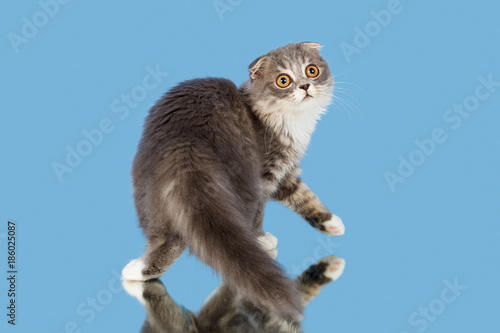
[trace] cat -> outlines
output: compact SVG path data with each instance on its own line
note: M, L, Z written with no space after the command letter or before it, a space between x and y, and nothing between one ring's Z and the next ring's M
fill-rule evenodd
M123 285L125 290L132 296L136 297L145 308L147 313L147 317L140 332L145 333L249 333L298 333L303 332L299 321L289 321L271 312L264 311L256 307L250 302L223 282L210 296L204 303L199 312L195 314L179 305L172 299L159 279L155 279L145 282L136 282L124 280ZM294 280L294 288L298 291L302 306L306 306L330 282L336 280L342 275L346 262L341 258L334 256L328 256L313 264ZM276 253L270 248L270 253L274 258Z
M311 226L328 235L343 235L345 230L341 219L331 213L301 179L299 164L308 145L317 121L330 103L334 81L327 63L319 53L320 43L303 42L284 46L271 51L252 62L249 67L250 78L239 89L229 80L217 78L194 79L175 86L154 105L147 116L132 171L135 205L140 225L147 239L147 247L143 256L130 262L122 272L124 279L142 281L153 279L162 275L183 252L186 246L205 263L220 273L229 286L237 289L250 301L290 319L301 314L302 307L294 288L280 267L258 245L264 234L262 228L265 204L270 199L280 202L302 216Z

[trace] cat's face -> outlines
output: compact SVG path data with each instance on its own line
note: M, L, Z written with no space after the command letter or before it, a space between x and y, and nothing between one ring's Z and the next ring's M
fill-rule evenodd
M292 44L273 50L257 59L249 66L250 76L250 96L255 107L262 113L270 113L275 112L293 114L309 112L310 113L321 113L330 102L334 81L328 65L319 52L320 44L305 42L304 43Z

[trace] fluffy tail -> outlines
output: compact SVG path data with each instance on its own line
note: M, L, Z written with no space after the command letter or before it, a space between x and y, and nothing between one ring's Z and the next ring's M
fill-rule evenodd
M239 291L245 298L258 306L262 306L286 318L295 319L300 315L302 308L295 285L287 278L282 270L276 263L262 248L252 230L252 222L245 219L241 213L245 207L241 207L242 202L224 185L228 184L220 179L215 179L216 175L202 172L190 172L184 174L176 179L176 184L170 187L170 191L165 198L171 215L177 222L178 229L193 253L205 263L221 274L224 280L231 288Z

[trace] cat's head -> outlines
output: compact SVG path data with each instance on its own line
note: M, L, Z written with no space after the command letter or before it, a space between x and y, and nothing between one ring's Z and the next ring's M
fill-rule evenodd
M291 44L276 49L258 58L249 66L250 80L246 83L253 107L259 114L270 116L274 113L278 113L284 116L288 114L301 114L308 113L315 117L319 117L331 100L334 81L328 65L319 53L320 43L304 42L303 43Z

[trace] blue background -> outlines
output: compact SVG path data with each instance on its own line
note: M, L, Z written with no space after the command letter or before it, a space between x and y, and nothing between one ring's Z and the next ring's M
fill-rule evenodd
M347 259L345 274L329 286L308 306L303 326L307 332L499 332L500 260L498 237L500 230L499 150L500 94L499 86L456 130L442 118L449 109L474 94L481 75L500 82L499 1L401 1L401 10L386 27L371 32L370 43L348 59L341 50L342 42L355 46L355 27L363 28L374 19L370 12L387 9L389 1L232 1L231 10L219 16L211 1L111 1L73 1L60 5L59 11L15 52L8 33L22 34L23 16L30 21L42 9L36 1L4 2L0 5L1 98L0 229L2 277L5 271L7 219L18 223L18 323L15 328L6 324L6 278L0 278L1 331L65 333L65 325L74 325L83 332L138 332L146 313L140 304L118 287L115 275L132 259L142 255L144 239L138 226L133 206L130 170L144 119L150 106L170 87L186 79L209 76L227 77L239 85L247 78L247 67L257 56L290 42L317 41L324 45L322 52L338 81L335 102L319 124L303 164L304 179L330 209L343 218L347 235L330 239L318 233L285 208L270 202L266 212L265 229L279 238L279 261L293 275L324 255L335 254ZM193 257L182 256L162 278L174 299L195 312L218 283L215 274ZM448 138L402 183L397 183L392 191L383 174L397 171L400 155L407 159L418 148L414 141L428 139L435 128L441 128ZM82 131L96 129L103 118L111 120L113 129L71 173L64 173L60 182L52 167L53 162L65 163L67 145L74 149L85 137ZM113 112L112 103L141 84L149 66L170 73L125 115ZM455 280L468 288L442 310L442 291ZM431 305L440 314L426 321L416 312ZM88 300L98 296L107 303L96 310L87 305Z

